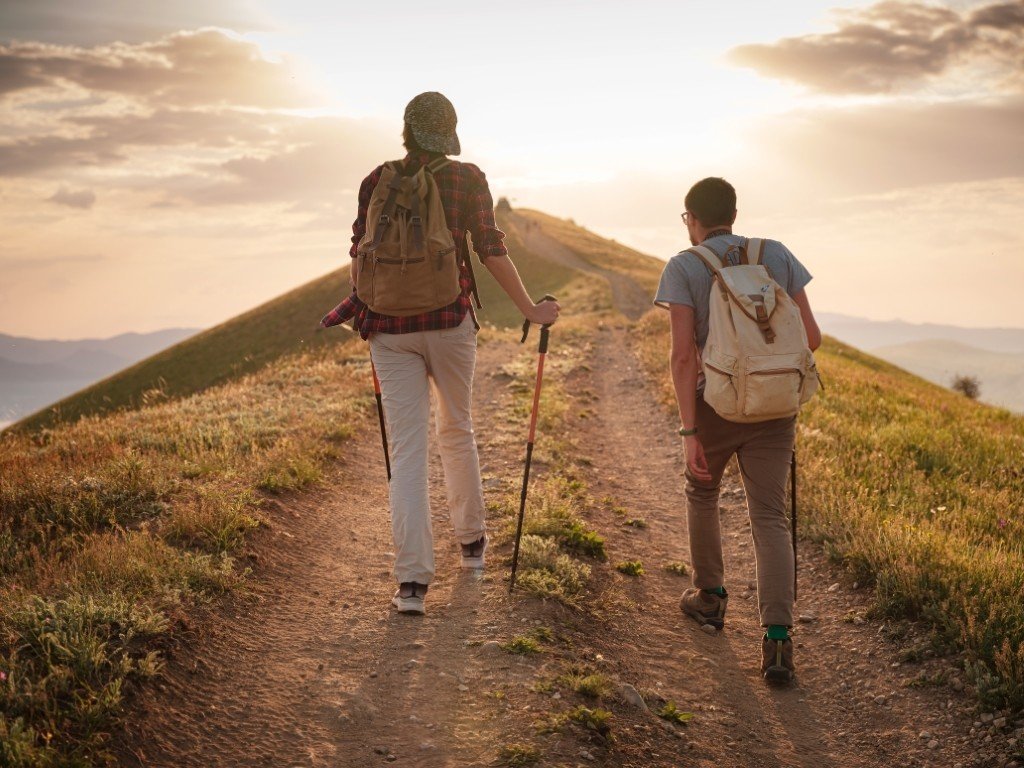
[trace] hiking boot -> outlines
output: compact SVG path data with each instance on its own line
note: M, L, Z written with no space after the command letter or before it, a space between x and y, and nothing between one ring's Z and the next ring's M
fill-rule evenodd
M764 679L771 683L788 683L793 680L795 672L793 657L793 644L791 639L781 640L772 640L765 634L762 640L762 649L761 672Z
M687 615L696 620L702 625L710 625L719 630L724 627L724 618L728 600L728 593L721 595L710 593L696 587L692 587L685 590L679 604L680 609Z
M393 597L392 602L400 613L421 615L425 613L424 604L424 599L428 589L427 585L411 582L403 582Z
M475 542L461 545L461 569L480 569L484 568L484 555L487 544L487 536L483 536Z

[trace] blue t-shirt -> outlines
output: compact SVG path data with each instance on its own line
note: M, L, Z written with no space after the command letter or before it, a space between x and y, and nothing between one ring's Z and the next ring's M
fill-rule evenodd
M688 305L694 309L695 336L698 349L703 352L709 329L709 301L714 277L708 266L695 254L684 251L672 257L667 263L662 274L654 303L665 308L670 304ZM762 262L773 279L791 296L803 290L813 277L808 271L784 245L777 241L765 239L764 244ZM722 257L732 245L743 246L745 238L735 234L722 234L709 239L701 243ZM739 251L733 248L728 260L733 265L738 264Z

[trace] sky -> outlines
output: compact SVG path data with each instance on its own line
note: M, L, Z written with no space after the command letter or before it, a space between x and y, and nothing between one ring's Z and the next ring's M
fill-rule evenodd
M976 326L1024 326L1019 293L1024 270L1024 2L848 2L801 0L780 4L699 0L454 2L391 2L385 16L375 3L258 0L145 2L118 0L4 0L0 19L0 332L42 338L80 338L215 324L345 263L359 181L381 161L400 157L403 107L419 91L442 90L457 108L463 159L485 169L494 195L568 219L664 260L688 245L679 216L688 186L707 175L725 176L739 191L737 232L784 241L816 277L807 290L816 309L865 317ZM313 324L326 307L310 307Z

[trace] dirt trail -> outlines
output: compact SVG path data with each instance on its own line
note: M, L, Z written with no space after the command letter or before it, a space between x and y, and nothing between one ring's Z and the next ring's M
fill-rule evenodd
M507 598L505 549L495 548L484 577L457 571L457 547L448 531L438 460L431 462L437 580L431 587L426 617L400 616L392 611L391 545L382 460L373 421L367 421L322 489L278 502L269 526L248 544L253 570L248 593L229 597L196 619L194 633L175 646L163 682L139 695L130 730L119 741L124 765L212 768L219 766L493 766L500 747L511 742L542 742L545 765L672 766L859 766L972 764L951 735L963 726L963 702L945 710L946 689L901 687L902 671L890 666L895 648L879 638L879 626L846 624L843 615L868 603L864 591L826 590L839 580L811 549L803 551L800 612L814 612L815 621L798 627L799 683L787 691L768 689L756 675L759 636L752 590L753 560L740 490L732 479L724 497L723 522L731 599L726 631L710 637L679 614L675 603L688 580L663 571L665 562L687 559L679 448L666 414L643 379L624 329L599 328L587 344L588 364L569 373L568 392L592 391L594 416L572 419L577 441L592 463L585 478L592 498L611 497L649 527L634 529L608 508L588 510L588 522L607 536L611 563L640 558L648 573L641 579L624 578L605 565L603 579L630 600L610 618L574 613L519 595ZM537 684L559 671L555 658L514 656L483 642L504 640L541 621L571 636L573 648L604 664L615 678L662 694L698 715L683 734L649 714L631 713L615 702L616 745L596 750L577 731L538 737L533 720L563 704ZM482 461L491 495L502 477L519 482L523 425L509 423L508 380L492 373L524 350L510 339L481 344L475 395ZM917 732L929 730L942 746L929 750Z
M438 576L429 593L427 617L416 618L395 614L389 603L395 587L391 577L392 545L379 436L366 427L346 452L349 457L318 492L283 500L273 513L270 529L253 538L251 549L256 560L250 594L229 598L227 605L199 619L200 630L175 650L163 685L144 702L122 750L146 766L362 766L402 758L402 765L489 765L498 725L478 719L466 680L484 680L495 670L507 674L517 663L512 659L483 663L466 643L494 628L494 611L480 610L492 580L457 570L457 548L449 532L437 459L433 462L432 495Z

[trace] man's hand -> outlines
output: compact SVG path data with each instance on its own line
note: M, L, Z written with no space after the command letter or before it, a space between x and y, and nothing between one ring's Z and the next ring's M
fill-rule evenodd
M560 311L560 305L555 301L544 301L534 305L525 317L532 323L540 325L549 325L555 322L558 318Z
M703 447L697 434L684 437L684 444L687 468L688 472L694 479L705 482L711 482L712 478L709 471Z

